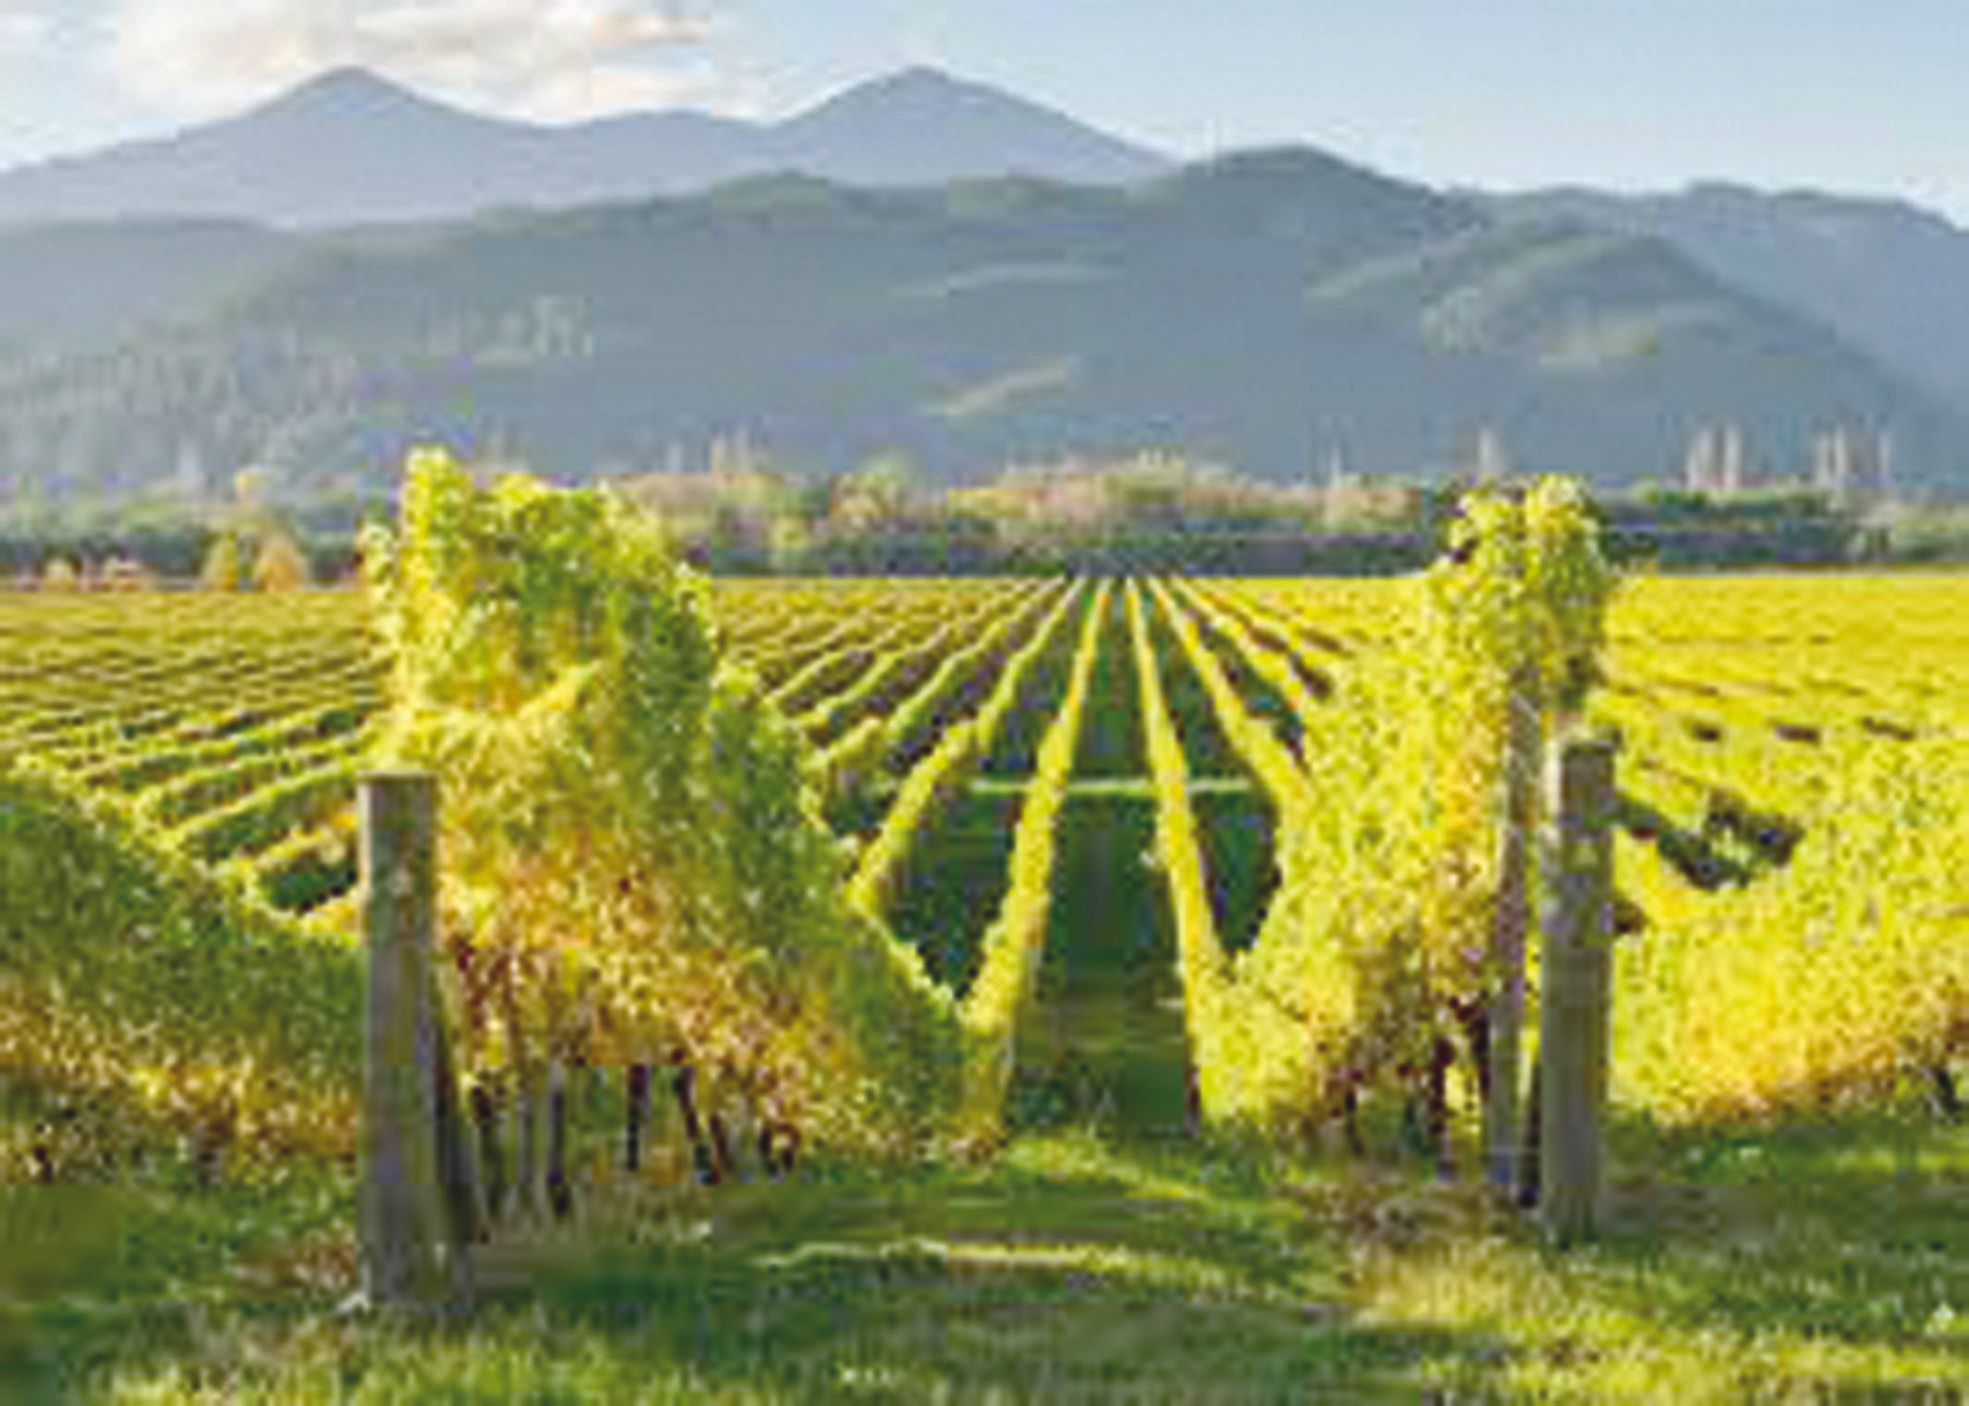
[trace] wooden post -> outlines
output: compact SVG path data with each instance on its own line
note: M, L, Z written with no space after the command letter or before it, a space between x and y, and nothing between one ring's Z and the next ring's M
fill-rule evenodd
M1525 987L1526 938L1530 923L1530 850L1537 819L1538 765L1541 731L1535 671L1521 668L1513 674L1508 697L1503 772L1503 817L1498 856L1498 891L1491 945L1491 990L1486 1019L1484 1135L1488 1178L1492 1185L1507 1192L1517 1184L1520 1141L1519 1115Z
M447 1062L432 963L436 910L437 780L427 773L400 771L365 775L359 786L361 910L368 960L368 980L359 1229L363 1295L370 1305L461 1303L469 1293L467 1243L450 1199L459 1171L454 1159L460 1130L440 1127L445 1112L456 1118L456 1100L439 1094L440 1071Z
M1573 738L1554 749L1548 780L1552 819L1541 863L1545 879L1540 1015L1540 1226L1547 1238L1563 1246L1591 1234L1601 1175L1603 1107L1608 1056L1611 971L1612 827L1616 742L1609 738Z

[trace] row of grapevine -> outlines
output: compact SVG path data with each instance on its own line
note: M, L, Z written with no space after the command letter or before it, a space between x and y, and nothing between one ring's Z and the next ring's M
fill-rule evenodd
M1034 772L1025 789L1014 836L1007 886L997 913L982 941L983 961L960 1011L967 1033L966 1073L959 1119L959 1138L973 1145L997 1141L1006 1095L1015 1064L1019 1018L1028 1004L1044 952L1051 915L1059 822L1066 800L1111 597L1111 586L1102 584L1082 622L1063 699L1040 744Z
M703 581L677 565L658 528L607 496L510 479L488 493L444 455L419 455L406 484L401 532L370 534L364 554L392 667L392 706L380 729L378 756L433 771L441 785L445 944L458 977L459 1055L476 1106L523 1100L559 1065L681 1065L709 1105L739 1099L755 1126L795 1130L806 1141L899 1151L932 1134L954 1101L962 1047L953 999L928 979L914 951L843 902L837 841L824 825L803 769L806 750L797 727L762 699L752 674L722 662Z
M1192 1073L1203 1113L1212 1122L1230 1121L1242 1110L1235 1086L1240 1073L1230 1026L1236 1015L1225 955L1218 938L1205 865L1188 796L1189 776L1183 746L1168 708L1139 590L1131 586L1125 595L1130 644L1135 665L1148 769L1156 801L1156 861L1167 885L1175 919L1186 1034Z
M1083 598L1083 589L1078 586L1058 598L1039 627L1006 663L993 690L974 716L949 726L932 749L906 774L877 830L861 852L845 889L848 905L875 920L884 915L916 839L960 792L987 758L1003 724L1018 704L1028 675L1054 641L1072 610Z
M1323 767L1305 771L1225 687L1221 669L1165 596L1164 603L1187 662L1203 679L1235 752L1257 773L1283 816L1275 860L1284 872L1257 943L1232 959L1218 937L1209 873L1188 797L1189 779L1182 740L1167 703L1145 611L1131 591L1130 628L1140 692L1148 766L1156 800L1156 850L1176 920L1185 1017L1200 1113L1210 1125L1273 1134L1297 1133L1339 1107L1336 1100L1351 1073L1367 1055L1358 1025L1370 1009L1361 992L1367 949L1338 940L1334 927L1309 920L1308 897L1348 905L1373 900L1365 890L1330 868L1317 869L1308 862L1314 826L1331 833L1347 813L1314 804L1316 779L1333 779ZM1317 871L1318 882L1297 882L1292 875Z
M350 942L354 828L350 802L379 702L367 605L359 596L324 593L270 604L245 598L130 597L109 614L93 599L0 603L0 824L9 870L0 905L7 957L0 965L0 1063L77 1092L97 1091L133 1110L132 1128L155 1123L257 1156L295 1150L346 1156L355 1076L354 984L361 968ZM819 947L800 968L811 978L819 960L830 1015L783 1039L838 1044L841 1030L862 1029L873 1043L861 1068L916 1071L874 1081L927 1112L952 1102L959 1045L953 1002L926 983L912 951L840 912L805 925ZM829 838L774 805L800 805L798 783L776 800L743 791L798 754L784 726L735 702L721 712L715 742L735 764L712 789L712 803L747 811L735 832L759 836L757 874L792 843L799 859L770 907L782 919L828 900L838 853ZM712 969L663 984L703 991L689 1045L709 1085L745 1064L733 1047L760 1036L760 1020L737 1018ZM896 616L934 627L947 600L984 613L1007 589L966 585L932 593ZM262 901L316 910L305 930ZM904 1038L912 1054L895 1060L873 1050ZM769 1096L784 1110L799 1094L790 1084ZM337 1023L338 1038L323 1039L325 1012ZM895 593L863 586L869 602ZM468 981L467 1004L486 995ZM619 1036L634 1026L604 1021Z
M1747 882L1699 892L1652 847L1631 843L1621 854L1625 882L1649 916L1646 932L1617 950L1615 1084L1618 1095L1674 1121L1760 1116L1787 1107L1820 1107L1852 1095L1877 1098L1969 1055L1969 898L1959 870L1969 832L1963 799L1969 775L1959 746L1869 757L1843 774L1826 810L1815 815L1790 863Z
M1028 631L1036 626L1053 603L1055 589L1041 588L1028 591L998 608L995 619L985 622L968 645L943 651L934 668L914 691L889 710L872 713L814 754L809 768L826 796L835 797L859 787L871 772L885 767L897 755L914 746L927 731L939 725L941 712L969 681L1000 666Z
M1934 1082L1949 1100L1947 1069L1969 1055L1969 991L1961 967L1969 892L1961 825L1965 714L1959 703L1965 588L1959 580L1637 581L1612 613L1606 682L1590 711L1624 733L1624 824L1617 869L1626 936L1618 942L1614 1095L1630 1107L1675 1120L1749 1117ZM1242 583L1218 594L1352 646L1330 722L1364 721L1350 701L1400 656L1398 627L1384 610L1349 618L1327 590ZM1317 723L1307 736L1315 780L1367 753L1358 728L1322 743ZM1324 827L1373 776L1321 789ZM1386 708L1401 705L1399 680L1389 680ZM1406 885L1387 883L1393 912Z
M347 1159L354 1151L353 1109L360 1077L360 1027L353 1019L362 970L358 951L347 941L311 935L220 882L207 870L157 847L114 805L90 800L48 778L17 767L0 770L0 1027L0 1068L80 1097L109 1100L125 1112L120 1126L133 1143L160 1133L184 1136L209 1172L225 1154L242 1170L269 1167L294 1154Z
M818 702L793 721L817 746L825 746L861 715L877 709L926 676L966 638L996 619L1002 621L1013 603L990 596L970 609L956 611L913 640L893 645L871 660L864 672L843 689Z
M1531 819L1514 808L1525 773L1506 764L1515 716L1573 706L1596 644L1605 587L1587 543L1579 499L1542 487L1520 504L1479 494L1468 502L1457 555L1387 600L1408 605L1348 640L1349 657L1330 704L1301 707L1304 768L1247 705L1196 625L1157 587L1172 632L1234 751L1278 806L1278 885L1255 944L1228 962L1214 944L1207 884L1185 800L1180 743L1167 716L1146 631L1137 625L1151 766L1158 796L1159 846L1175 902L1198 1083L1205 1116L1274 1132L1298 1131L1379 1084L1426 1103L1432 1137L1440 1140L1452 1059L1466 1053L1481 1084L1499 1020L1514 1038L1519 1012L1503 1001L1521 968L1529 857L1522 839ZM1249 642L1251 631L1226 613L1221 636Z
M1293 852L1289 837L1309 822L1312 793L1303 767L1269 723L1253 714L1211 647L1204 641L1195 619L1179 605L1162 583L1155 582L1149 587L1187 662L1205 687L1217 722L1236 756L1255 778L1276 811L1288 837L1280 849Z
M353 1153L352 1112L360 1074L359 1030L348 1021L360 980L359 955L344 935L311 933L268 906L248 860L216 864L260 837L229 824L324 766L340 767L329 808L345 805L364 723L378 697L364 629L350 597L325 594L282 598L164 596L0 602L0 947L0 1065L83 1097L113 1100L131 1139L163 1131L185 1136L208 1165L225 1148L234 1162L264 1166L296 1152L345 1158Z
M1307 721L1321 711L1332 690L1332 682L1323 671L1312 669L1296 657L1285 637L1265 628L1218 591L1204 589L1196 583L1180 582L1181 595L1199 617L1291 711L1300 724L1302 738L1301 763L1311 760L1304 755L1303 738Z
M1772 758L1782 742L1703 748L1680 737L1642 734L1629 782L1648 823L1622 848L1623 884L1645 918L1645 931L1618 951L1617 981L1622 1007L1614 1075L1622 1096L1665 1117L1715 1119L1825 1103L1852 1094L1874 1097L1969 1055L1969 886L1959 860L1969 842L1969 750L1959 738L1938 735L1897 741L1829 740L1803 758Z
M1945 1073L1969 1053L1969 879L1959 858L1969 851L1969 710L1962 707L1968 589L1958 578L1854 578L1831 582L1776 578L1729 582L1644 581L1616 622L1611 668L1618 683L1599 706L1628 736L1630 791L1649 824L1622 845L1623 885L1645 917L1646 929L1617 949L1614 1083L1618 1096L1667 1120L1726 1120L1885 1094Z

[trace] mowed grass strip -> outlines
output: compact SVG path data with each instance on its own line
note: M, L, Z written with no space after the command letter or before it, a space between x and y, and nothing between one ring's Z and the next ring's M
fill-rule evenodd
M1606 1235L1581 1253L1556 1257L1474 1188L1446 1187L1397 1167L1270 1164L1178 1143L1116 1147L1079 1131L1026 1137L989 1168L894 1173L810 1171L798 1184L648 1193L487 1261L478 1311L462 1322L343 1318L335 1307L352 1286L346 1188L200 1189L167 1181L126 1188L0 1189L9 1254L0 1270L0 1388L12 1399L391 1402L420 1399L858 1401L1186 1401L1535 1399L1589 1401L1956 1400L1969 1385L1969 1130L1879 1118L1757 1134L1712 1132L1670 1141L1625 1128Z

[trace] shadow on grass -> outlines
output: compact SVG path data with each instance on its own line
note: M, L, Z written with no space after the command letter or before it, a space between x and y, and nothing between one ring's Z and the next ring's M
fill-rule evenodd
M329 1292L345 1292L353 1261L345 1236L354 1212L348 1185L316 1178L260 1189L196 1186L181 1166L165 1166L110 1184L0 1186L0 1402L34 1402L90 1396L89 1380L120 1368L154 1367L197 1357L206 1323L264 1306L291 1317L317 1307Z
M1480 1335L1360 1322L1343 1307L1339 1262L1305 1234L1302 1213L1268 1191L1260 1169L1186 1152L1124 1154L1079 1134L1027 1141L989 1170L851 1176L672 1198L618 1218L598 1209L585 1227L483 1256L478 1311L465 1323L339 1320L321 1293L181 1308L177 1324L83 1343L87 1372L63 1371L63 1386L232 1400L262 1396L391 1401L479 1393L530 1399L931 1400L1125 1399L1129 1400L1414 1399L1417 1363L1495 1351Z
M907 1400L1109 1396L1163 1400L1271 1400L1325 1389L1353 1396L1413 1394L1409 1369L1423 1359L1482 1347L1456 1344L1426 1326L1384 1330L1357 1322L1342 1307L1335 1263L1249 1168L1184 1155L1118 1152L1086 1136L1028 1140L990 1171L804 1186L790 1196L759 1188L693 1208L640 1245L558 1261L550 1248L527 1265L532 1290L491 1304L492 1332L546 1313L581 1334L600 1330L623 1360L679 1368L697 1383L812 1396Z
M1105 1137L1175 1138L1185 1136L1187 1051L1176 971L1173 919L1163 886L1144 861L1154 844L1154 804L1147 796L1080 793L1070 797L1062 818L1047 946L1034 997L1022 1021L1008 1119L1016 1130L1094 1128Z
M1424 1394L1695 1401L1879 1394L1945 1401L1969 1388L1969 1130L1879 1117L1758 1134L1615 1132L1615 1177L1601 1239L1571 1256L1544 1251L1528 1227L1471 1186L1443 1187L1403 1167L1286 1165L1228 1151L1142 1141L1119 1146L1076 1131L1025 1138L988 1169L820 1174L788 1186L747 1186L590 1204L584 1223L482 1256L479 1309L466 1323L339 1318L333 1307L349 1287L345 1203L277 1193L176 1189L47 1202L41 1189L0 1188L10 1232L34 1220L40 1240L81 1247L64 1269L29 1282L11 1251L0 1289L19 1367L0 1386L7 1399L152 1391L168 1398L391 1400L492 1396L547 1400L1413 1400ZM323 1226L341 1226L341 1240L308 1246Z
M1955 1360L1958 1385L1969 1390L1969 1126L1880 1113L1751 1132L1708 1131L1654 1138L1630 1129L1622 1139L1633 1170L1611 1189L1600 1257L1628 1277L1652 1314L1692 1329L1725 1325L1742 1334L1775 1333L1890 1349L1918 1345Z
M1596 1241L1567 1255L1546 1250L1530 1225L1473 1187L1433 1187L1409 1177L1312 1177L1290 1193L1352 1260L1353 1306L1385 1323L1423 1324L1443 1333L1495 1332L1505 1351L1481 1365L1460 1352L1427 1365L1425 1376L1444 1390L1643 1400L1822 1399L1877 1393L1902 1399L1960 1400L1969 1390L1969 1128L1882 1113L1758 1130L1698 1130L1666 1135L1634 1123L1614 1130L1613 1172Z

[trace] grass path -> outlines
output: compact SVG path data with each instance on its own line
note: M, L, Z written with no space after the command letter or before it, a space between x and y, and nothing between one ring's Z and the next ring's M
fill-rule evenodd
M811 1173L801 1184L666 1195L494 1259L478 1312L467 1324L347 1322L333 1308L348 1286L346 1189L292 1186L278 1192L0 1188L0 1395L6 1399L263 1400L1195 1401L1516 1399L1707 1401L1825 1399L1833 1393L1949 1401L1969 1388L1969 1131L1878 1120L1763 1135L1665 1141L1625 1132L1608 1235L1582 1254L1554 1258L1473 1190L1441 1187L1393 1168L1266 1165L1184 1144L1116 1146L1084 1132L1027 1135L994 1167L897 1175Z
M1155 827L1152 801L1125 795L1074 795L1062 815L1060 858L1050 937L1032 1007L1019 1035L1019 1066L1007 1115L1014 1130L1077 1127L1124 1139L1168 1140L1187 1131L1186 1050L1173 932L1166 896L1147 864Z

